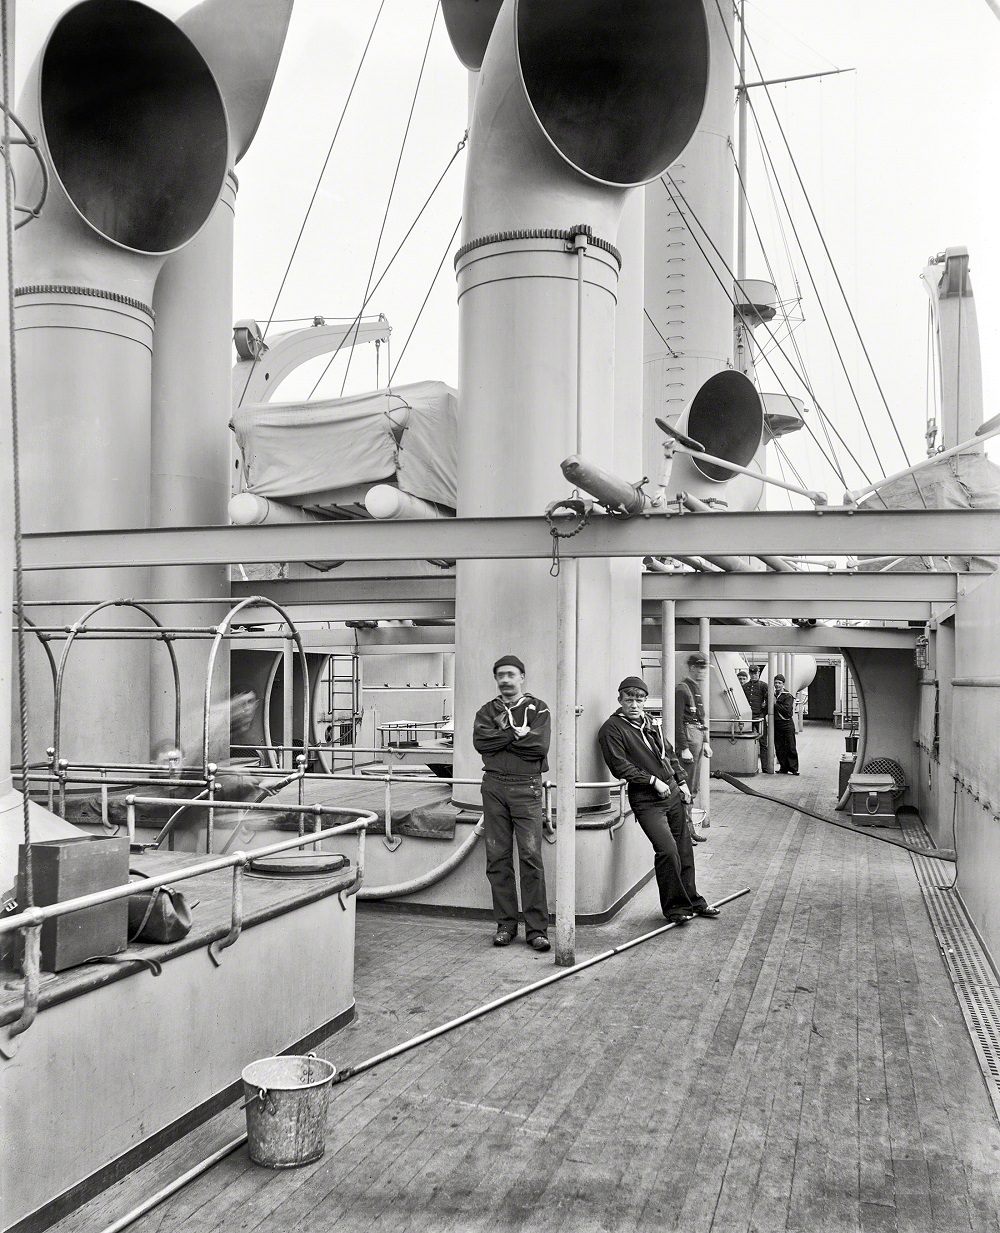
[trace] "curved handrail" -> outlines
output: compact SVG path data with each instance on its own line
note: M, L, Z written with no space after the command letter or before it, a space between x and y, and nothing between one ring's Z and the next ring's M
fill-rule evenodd
M180 676L176 653L172 644L172 638L158 618L141 602L122 598L102 602L89 608L80 619L68 627L68 635L63 647L56 676L53 721L53 765L58 765L60 753L62 693L69 654L78 635L87 633L86 624L98 612L110 607L128 607L148 617L159 632L152 636L166 644L173 672L175 693L175 713L174 734L175 744L180 744Z
M222 639L228 632L236 615L248 607L264 605L277 612L284 622L288 632L280 636L293 638L298 649L303 677L303 753L308 759L309 743L309 712L308 663L301 637L294 623L284 608L269 598L259 595L245 598L229 610L219 625L215 627L215 633L207 667L203 719L203 768L206 779L210 779L209 721L212 687L217 656Z

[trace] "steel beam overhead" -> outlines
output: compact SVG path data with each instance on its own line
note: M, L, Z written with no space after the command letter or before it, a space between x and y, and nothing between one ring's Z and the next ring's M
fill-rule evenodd
M549 558L553 543L545 518L332 522L328 523L32 534L23 538L23 565L30 570L310 561ZM876 547L881 554L1000 556L1000 510L866 511L819 507L812 512L730 512L663 514L620 520L598 515L576 536L559 541L562 555L585 558L681 554L691 556L725 552L731 555L865 555Z
M803 630L793 626L728 626L712 625L712 644L714 650L786 650L791 652L838 651L843 648L862 647L912 650L919 630L891 629L876 627L817 627ZM678 625L677 630L676 649L681 650L698 649L698 628L693 625ZM643 658L659 649L659 628L643 624Z
M730 618L745 617L779 619L797 617L821 620L858 620L929 621L934 614L933 605L925 601L911 600L898 601L894 600L771 600L769 595L764 594L752 599L692 599L675 602L677 618Z
M831 601L839 606L854 600L941 603L954 603L958 593L959 575L951 573L858 573L840 572L820 573L803 571L795 573L754 572L668 575L649 573L642 577L642 599L649 601L676 600L753 601L765 596L769 602ZM790 614L787 606L783 615Z

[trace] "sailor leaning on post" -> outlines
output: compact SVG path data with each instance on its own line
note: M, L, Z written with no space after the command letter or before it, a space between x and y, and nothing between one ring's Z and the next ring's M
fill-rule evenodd
M654 868L663 916L673 924L684 925L695 915L715 918L720 910L709 905L696 888L693 848L686 821L686 804L691 800L685 770L663 733L660 724L644 713L648 689L640 676L625 677L619 686L619 707L601 727L598 738L605 763L617 778L626 780L629 803L635 817L654 848Z
M548 770L547 757L551 733L551 719L548 704L524 691L525 667L517 655L503 655L494 663L493 672L499 693L476 712L473 731L473 745L483 758L482 794L487 858L486 872L491 885L496 929L493 945L507 947L518 933L518 909L513 861L513 844L517 840L521 897L527 944L536 951L549 951L548 911L542 855L543 808L541 775Z

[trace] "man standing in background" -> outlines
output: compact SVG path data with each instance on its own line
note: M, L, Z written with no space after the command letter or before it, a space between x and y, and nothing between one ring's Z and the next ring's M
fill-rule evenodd
M774 678L774 694L775 754L778 765L778 773L785 773L798 776L799 772L794 714L795 696L785 688L785 677L779 674Z
M760 666L752 665L750 669L750 681L744 685L744 691L750 706L753 720L759 732L759 751L760 765L763 773L771 773L772 769L768 757L767 708L768 701L767 686L760 681Z
M518 934L518 909L513 861L513 843L517 838L521 899L527 943L534 951L549 952L547 899L542 858L543 807L541 775L548 770L547 756L551 734L551 719L548 704L524 691L525 667L517 655L501 655L492 668L499 693L476 712L472 743L483 759L482 795L487 859L486 873L491 885L496 929L493 945L506 948Z
M675 748L685 770L692 800L698 795L701 757L711 758L711 749L707 742L708 730L706 723L702 690L708 675L708 660L700 651L689 655L687 659L688 675L677 686L675 692ZM707 837L700 835L693 823L689 806L688 822L692 842L704 842Z

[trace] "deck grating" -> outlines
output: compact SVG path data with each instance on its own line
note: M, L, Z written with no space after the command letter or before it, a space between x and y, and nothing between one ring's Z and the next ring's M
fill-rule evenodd
M954 865L913 854L912 859L931 923L949 975L997 1117L1000 1121L1000 983L987 955L972 927L956 889L951 885L954 875Z

